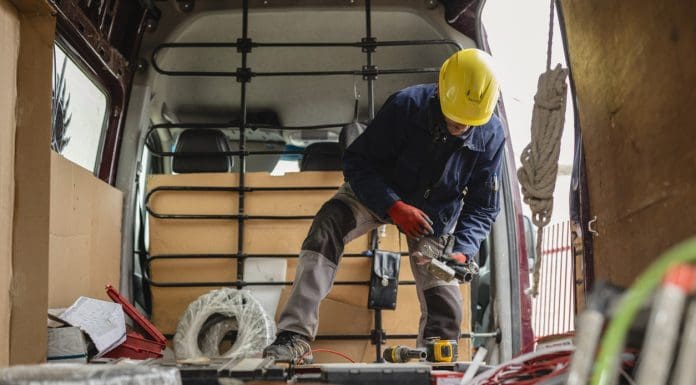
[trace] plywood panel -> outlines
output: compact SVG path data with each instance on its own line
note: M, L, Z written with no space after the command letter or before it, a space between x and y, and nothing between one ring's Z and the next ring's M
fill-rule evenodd
M187 220L160 220L150 216L150 254L181 253L237 253L237 221ZM319 334L368 334L373 327L373 312L367 309L368 286L335 285L320 307ZM246 222L244 251L250 253L297 254L311 224L309 220L288 221L252 220ZM180 214L236 214L238 210L238 194L234 192L174 192L165 191L155 193L151 200L151 208L159 213ZM245 206L247 215L314 215L324 202L333 195L334 191L300 192L247 192ZM210 281L236 281L236 260L212 260L157 260L152 262L152 278L157 282ZM153 288L153 322L166 333L174 333L179 316L190 302L212 288ZM383 311L384 326L389 334L417 334L420 311L415 285L402 285L399 289L396 311ZM333 172L287 174L282 177L274 177L264 173L251 173L246 175L246 184L252 187L275 186L339 186L342 182L342 174ZM148 191L160 186L236 186L237 174L185 174L181 175L152 175L148 181ZM337 273L337 281L370 281L371 258L348 257L341 260ZM363 361L374 361L374 347L367 341L332 341L315 341L313 347L332 347ZM407 251L406 238L392 225L387 225L379 233L379 247L386 250ZM369 248L368 238L364 236L347 245L345 253L361 253ZM413 280L408 257L402 258L400 280ZM290 257L287 261L286 281L294 280L298 260ZM469 285L463 285L464 309L470 309ZM287 287L283 290L276 314L281 311L291 288ZM317 355L318 362L337 362L336 356ZM467 311L462 328L469 331L471 319ZM468 356L468 341L463 340L462 351ZM415 347L415 340L405 342Z
M173 335L176 331L176 327L181 316L188 306L200 296L207 293L214 288L204 287L181 288L177 287L165 288L160 288L152 287L152 293L153 299L152 308L151 321L162 333Z
M90 172L66 159L55 152L51 152L51 178L49 264L49 289L48 304L52 309L70 306L80 295L109 300L104 289L105 284L109 283L118 288L120 273L121 243L121 221L123 201L122 192L98 179Z
M200 253L237 253L238 224L237 220L180 220L158 219L149 215L150 255ZM244 239L244 252L252 254L298 254L312 220L250 220L245 222ZM153 194L149 205L155 212L165 214L210 214L233 215L238 214L238 192L193 192L161 191ZM154 260L151 266L151 278L156 282L232 282L237 280L236 259L186 259L182 260ZM335 194L335 190L321 191L281 192L253 191L245 194L245 213L251 215L314 215L325 201ZM154 287L152 291L153 297L153 322L166 333L174 333L180 314L198 295L214 288L196 289ZM248 187L307 186L323 186L338 187L343 179L341 172L308 172L275 177L265 173L247 173L245 182ZM178 175L151 175L148 180L148 192L159 186L215 186L236 187L238 182L238 174L182 174ZM360 253L368 248L367 236L363 236L346 245L346 253ZM294 264L291 272L288 277L294 277Z
M597 216L596 228L601 236L594 238L595 278L609 280L620 285L627 285L668 247L696 233L696 146L696 122L693 118L693 107L696 103L696 28L696 3L673 0L655 2L643 0L629 2L561 0L565 18L571 67L577 92L577 102L587 164L591 214Z
M51 78L53 45L55 36L55 19L46 1L18 1L14 2L20 9L19 55L17 67L17 97L14 163L15 167L15 196L14 207L11 329L9 344L10 352L10 364L38 363L45 360L47 337L45 325L48 293L49 218L50 156L49 150L51 118ZM37 5L29 10L29 3Z
M15 112L17 97L17 64L19 48L19 35L20 31L19 14L12 4L4 0L0 0L0 47L3 47L3 54L0 58L0 273L0 318L0 341L10 341L10 324L11 304L10 293L12 273L12 228L14 209L14 165L15 143ZM8 365L9 361L9 343L2 343L0 347L0 367Z
M237 220L179 220L150 218L150 253L154 255L170 253L223 253L237 252ZM311 220L250 220L245 222L244 249L246 253L286 253L297 254L311 224ZM151 210L161 214L207 214L234 215L238 213L238 192L191 192L161 191L153 194L150 200ZM333 195L334 191L268 192L258 191L245 194L245 213L249 215L314 215L325 201ZM245 184L252 187L279 186L339 186L343 181L340 173L320 173L311 172L274 177L266 173L248 173ZM160 186L237 186L237 174L184 174L180 175L152 175L148 181L148 191ZM346 249L346 253L357 253L366 250L367 238L363 237L350 243Z

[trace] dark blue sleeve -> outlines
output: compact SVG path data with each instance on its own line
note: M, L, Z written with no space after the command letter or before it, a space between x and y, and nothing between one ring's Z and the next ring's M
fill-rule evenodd
M404 125L403 123L408 110L408 98L397 93L391 96L382 107L376 116L366 129L346 150L343 160L343 170L345 179L350 185L354 193L363 204L381 218L386 218L388 209L400 198L385 180L384 176L378 171L380 166L394 164L405 139Z
M502 126L495 127L497 132L494 136L485 153L481 154L468 185L468 189L455 231L455 244L454 251L473 257L478 252L481 242L486 238L495 219L500 210L499 199L501 162L505 140Z

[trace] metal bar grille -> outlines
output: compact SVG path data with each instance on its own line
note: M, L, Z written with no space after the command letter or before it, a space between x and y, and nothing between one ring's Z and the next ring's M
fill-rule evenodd
M458 50L463 48L458 42L447 39L388 41L377 41L371 34L370 4L366 4L366 37L360 42L290 42L284 43L272 42L264 43L249 41L247 36L248 24L248 8L243 8L247 19L243 19L243 38L234 43L228 42L165 43L158 45L152 54L151 61L153 67L158 73L169 76L235 77L244 76L256 77L269 76L328 76L347 75L354 76L358 75L365 76L373 74L377 75L392 74L406 74L432 72L438 72L440 67L380 70L376 69L320 71L288 72L253 72L245 66L246 53L254 48L275 48L280 47L303 48L339 48L344 47L361 49L368 54L367 66L372 66L372 52L379 47L412 46L439 45L448 45ZM157 61L157 55L160 51L168 49L196 49L194 48L217 49L235 49L242 52L242 67L234 71L195 71L173 70L164 69Z
M168 123L151 125L146 135L148 137L158 130L175 128L192 129L214 128L224 130L239 130L239 143L237 151L217 152L213 154L239 157L239 187L160 186L147 193L145 208L152 217L164 220L220 220L237 221L237 253L219 254L172 254L150 255L146 252L135 252L144 258L144 280L154 287L210 287L231 286L239 289L249 286L284 286L293 285L291 281L273 282L248 282L244 280L244 265L247 258L297 258L299 255L263 254L246 254L243 247L246 220L311 220L314 216L304 215L252 215L245 212L245 199L247 194L259 191L286 191L337 190L332 186L283 187L254 187L246 185L246 157L258 155L302 155L303 151L247 151L247 129L290 130L320 130L344 126L348 123L330 123L302 126L279 126L249 123L247 113L247 86L253 77L330 76L362 76L367 83L369 118L375 118L375 81L378 75L395 75L429 73L437 73L440 67L378 69L373 60L373 53L377 47L444 45L457 49L463 48L459 43L448 39L434 40L378 41L372 35L371 4L370 0L365 1L365 19L366 37L359 42L254 42L248 37L249 23L249 0L242 0L242 37L232 42L163 43L152 52L151 65L159 73L166 76L235 77L240 84L240 105L241 117L237 123ZM359 69L342 69L322 71L297 71L255 72L247 66L248 56L254 48L271 48L275 47L307 47L311 48L334 47L359 48L365 53L366 65ZM162 282L151 279L149 273L153 260L190 259L237 259L237 276L235 281L215 282ZM157 212L150 207L150 201L157 193L185 191L229 192L238 194L238 212L229 214L182 214ZM241 65L233 71L194 71L165 69L157 62L158 52L169 49L194 49L198 48L228 50L233 49L241 54ZM343 335L317 336L321 339L370 339L375 343L377 360L381 361L381 343L388 338L416 338L416 335L388 335L382 328L380 310L375 310L375 329L371 335ZM146 140L146 146L152 155L163 157L179 156L184 157L211 156L211 152L180 152L162 151L151 146L150 140ZM334 285L369 285L369 281L338 281ZM369 253L344 255L351 258L372 257ZM415 281L400 281L398 285L414 285ZM377 247L376 231L372 237L372 247Z
M538 296L533 300L533 326L536 337L543 337L555 335L562 335L574 331L575 319L574 309L575 305L575 281L570 234L570 221L548 225L544 230L543 235L541 277Z
M228 287L235 286L239 287L254 286L292 286L293 282L291 281L272 281L256 282L234 281L206 282L159 282L147 277L145 278L149 284L155 287ZM371 283L368 281L338 281L333 283L334 285L345 286L367 286ZM399 285L411 286L415 285L415 281L400 281Z

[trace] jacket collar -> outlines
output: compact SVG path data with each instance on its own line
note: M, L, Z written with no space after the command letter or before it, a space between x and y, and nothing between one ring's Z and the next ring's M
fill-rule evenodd
M461 147L465 147L472 151L481 152L485 152L485 125L481 126L473 126L464 134L457 137L461 142ZM440 107L439 99L437 93L431 96L429 106L429 115L432 116L432 121L429 123L434 125L434 127L429 127L438 135L446 135L452 137L449 133L446 127L446 123Z

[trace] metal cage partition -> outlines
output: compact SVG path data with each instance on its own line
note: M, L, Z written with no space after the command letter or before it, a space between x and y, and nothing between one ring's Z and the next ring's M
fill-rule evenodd
M237 253L217 254L176 254L150 255L145 251L134 251L144 259L144 280L153 287L207 287L230 286L240 289L247 286L282 286L293 285L292 281L272 282L248 282L244 280L244 263L247 258L297 258L298 254L247 254L244 250L245 222L256 220L311 220L314 216L302 215L250 215L245 212L245 196L258 191L302 191L337 190L338 186L274 187L259 187L247 186L245 179L247 157L258 155L302 155L302 151L291 150L275 151L247 151L247 129L296 130L314 130L341 127L348 123L331 123L303 126L279 126L249 123L247 113L247 86L253 77L326 76L361 76L367 84L367 99L369 118L373 119L375 115L375 82L378 75L396 75L430 73L438 73L440 64L436 67L381 69L374 64L373 55L377 47L404 46L444 45L457 49L463 48L458 42L446 39L430 40L378 41L372 34L371 1L365 0L365 37L359 42L255 42L249 36L249 0L242 0L242 36L234 42L163 43L153 50L151 59L152 67L156 72L164 76L215 77L233 77L240 83L240 117L236 123L168 123L151 125L146 134L148 138L158 130L175 128L196 129L239 129L239 143L237 151L221 151L214 154L239 157L239 172L238 187L159 186L147 193L144 209L155 218L179 220L208 220L237 221ZM362 68L320 71L254 72L247 64L248 55L255 49L270 49L278 47L332 47L359 48L365 55L365 64ZM149 279L150 262L165 259L237 259L237 280L229 282L160 282ZM151 198L162 191L192 191L229 192L238 194L238 213L225 215L160 213L153 210L150 205ZM163 68L157 60L158 52L182 48L223 49L234 49L241 54L241 66L234 71L196 71L174 70ZM416 338L418 335L389 335L382 328L381 310L374 310L375 329L368 335L319 335L317 339L370 340L375 345L377 362L381 361L381 346L387 339ZM152 156L165 157L177 156L186 157L209 156L211 152L181 152L163 151L150 145L151 140L145 140L146 145ZM464 332L462 338L481 337L495 337L495 333L472 333ZM335 285L370 285L367 281L338 281ZM351 258L371 258L371 253L367 251L360 254L345 254ZM373 249L377 247L376 230L372 235L371 243ZM400 281L398 285L414 285L416 281Z

